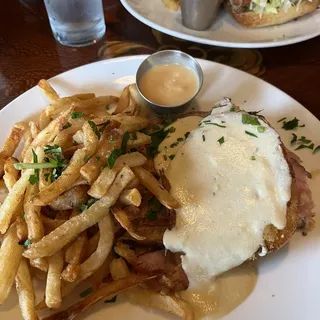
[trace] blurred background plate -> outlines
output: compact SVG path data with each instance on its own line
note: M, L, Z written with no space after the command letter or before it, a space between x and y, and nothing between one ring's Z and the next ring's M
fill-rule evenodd
M221 9L217 19L210 29L203 31L195 31L187 28L182 25L181 14L180 9L176 12L168 9L164 6L161 0L121 0L124 7L136 18L147 25L162 32L166 33L172 36L191 41L205 44L212 45L236 48L257 48L274 47L293 44L313 38L320 35L320 9L316 10L312 13L299 19L280 26L274 26L256 29L250 29L243 27L235 22L228 13Z

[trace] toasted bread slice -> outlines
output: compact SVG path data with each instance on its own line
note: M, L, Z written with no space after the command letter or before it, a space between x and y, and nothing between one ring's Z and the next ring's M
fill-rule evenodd
M310 1L306 0L302 1L299 5L291 7L286 12L282 9L278 9L278 13L264 13L261 15L252 11L239 13L235 11L231 5L229 0L226 0L224 3L225 8L238 23L246 27L252 28L256 28L268 26L275 25L283 24L310 13L314 11L320 5L320 0L314 0Z

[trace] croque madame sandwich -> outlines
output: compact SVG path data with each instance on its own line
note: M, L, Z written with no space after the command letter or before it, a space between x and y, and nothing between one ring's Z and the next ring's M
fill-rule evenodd
M169 254L162 250L139 256L136 267L138 271L147 272L158 271L162 268L165 274L161 284L172 283L171 290L178 291L185 289L192 294L181 295L192 304L194 299L199 301L203 292L212 290L208 284L212 284L217 276L256 257L265 255L280 248L287 243L297 230L301 230L305 233L313 227L314 223L312 210L314 206L307 182L310 175L303 167L299 158L285 147L279 135L263 116L237 109L229 99L222 99L205 118L194 114L179 119L168 127L169 134L159 146L159 152L155 159L155 168L168 179L171 194L180 202L181 206L176 212L176 226L164 233L163 243ZM181 254L181 265L175 267L170 252Z
M310 13L317 9L320 3L320 0L225 0L224 4L226 9L237 22L242 25L248 27L262 27L282 24L290 21Z

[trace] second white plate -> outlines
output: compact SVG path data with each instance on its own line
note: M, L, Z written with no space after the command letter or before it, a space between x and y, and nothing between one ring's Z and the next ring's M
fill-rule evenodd
M243 27L235 22L228 13L221 9L216 21L209 30L203 31L194 31L183 26L180 11L177 12L171 11L164 6L161 0L120 0L126 9L136 18L148 26L175 37L194 42L218 46L241 48L255 48L274 47L293 44L313 38L320 35L320 10L317 10L312 13L297 20L281 25L255 29L250 29Z

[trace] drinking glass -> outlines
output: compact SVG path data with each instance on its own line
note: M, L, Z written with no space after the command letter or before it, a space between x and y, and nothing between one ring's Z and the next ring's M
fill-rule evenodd
M64 45L76 47L85 46L94 43L104 36L106 27L104 18L102 0L44 0L53 34L56 40Z

